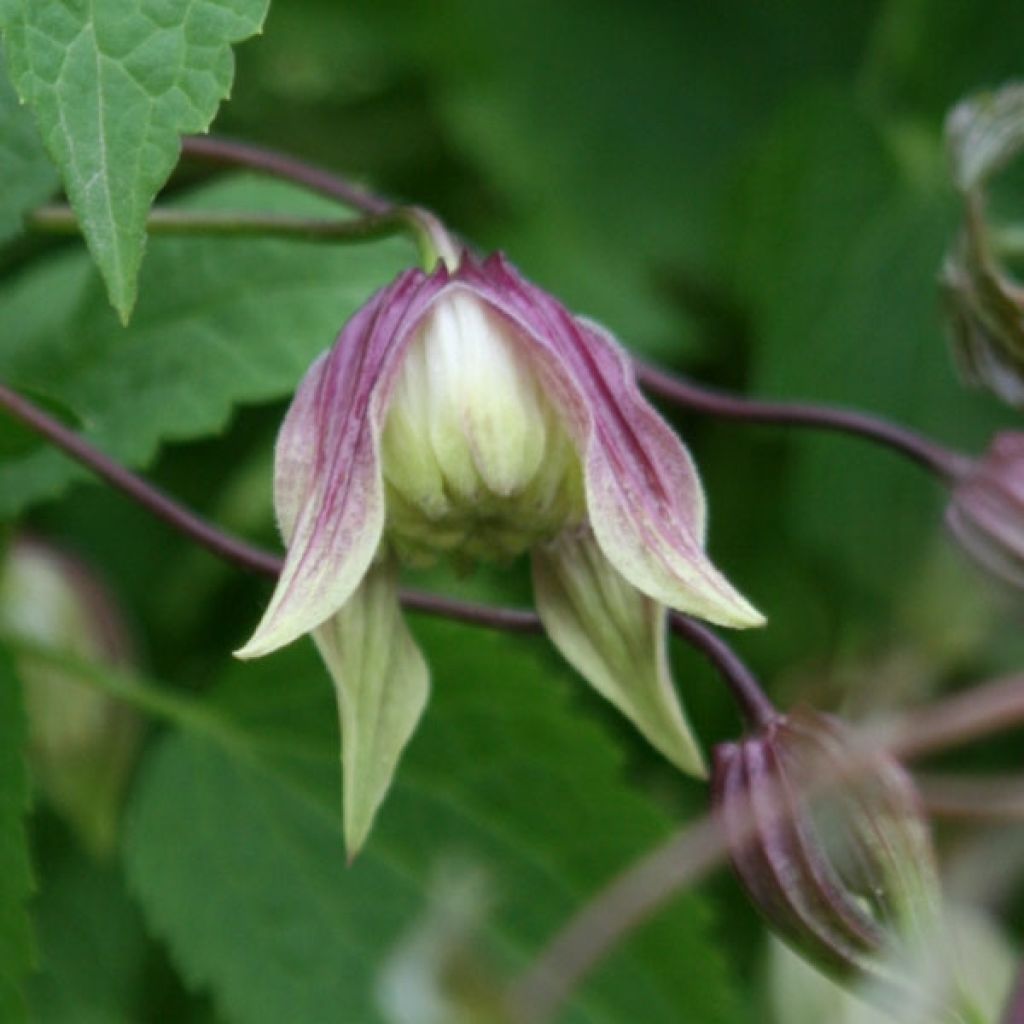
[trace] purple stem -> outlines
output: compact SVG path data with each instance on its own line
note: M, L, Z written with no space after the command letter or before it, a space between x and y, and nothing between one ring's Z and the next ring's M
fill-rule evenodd
M279 576L283 563L281 557L226 534L108 456L28 400L0 382L0 408L182 534L222 558L246 570L275 580ZM707 656L726 682L750 725L762 724L776 713L755 679L736 654L709 628L675 612L670 617L671 629ZM402 603L410 610L502 631L536 633L543 630L539 617L530 610L489 606L405 588L400 593Z
M818 404L766 401L738 396L693 384L638 360L634 360L637 379L648 392L685 409L717 417L752 423L810 427L858 436L899 452L947 482L957 479L971 462L969 457L949 449L918 433L888 420L858 411Z
M845 433L866 439L905 455L945 481L955 480L970 462L968 458L900 425L859 411L814 404L764 401L746 398L698 386L634 359L638 380L648 392L685 409L713 416L745 422L806 427ZM183 155L223 166L242 167L284 179L372 214L386 213L395 209L395 204L383 197L365 190L334 173L281 153L246 143L210 136L187 136L182 141Z
M221 166L242 167L295 183L320 194L337 200L370 214L380 214L392 211L396 204L347 181L334 173L281 153L251 144L213 136L187 136L182 139L182 155Z
M727 684L748 726L755 730L763 728L778 717L778 711L767 696L755 676L733 649L710 628L681 613L673 611L670 615L669 622L673 631L706 656Z

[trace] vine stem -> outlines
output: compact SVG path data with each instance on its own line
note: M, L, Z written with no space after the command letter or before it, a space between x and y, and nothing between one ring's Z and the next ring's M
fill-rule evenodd
M891 449L911 459L945 481L955 480L969 466L969 458L901 425L863 412L818 404L765 401L751 399L699 386L634 358L637 380L647 391L680 408L702 414L756 424L807 427L853 435ZM391 200L365 189L335 173L274 150L214 136L186 136L182 141L182 155L214 164L265 173L335 199L372 215L399 209ZM427 257L436 247L438 221L427 211L408 208L416 220L421 249Z
M515 1020L530 1024L545 1024L553 1019L569 997L608 954L688 886L694 884L727 857L730 844L710 813L684 829L673 832L660 844L631 863L571 917L508 991L508 1007ZM923 756L1024 722L1024 675L991 682L897 718L881 726L862 729L855 757L845 766L841 782L867 770L882 751L901 759ZM840 780L822 774L813 781L815 792Z
M953 481L963 474L971 461L969 457L949 449L906 427L861 411L816 404L756 400L696 385L638 360L634 360L638 382L650 393L682 409L721 418L757 424L809 427L856 436L886 447L907 457L946 482Z
M7 385L0 383L0 407L159 519L214 554L250 572L276 580L284 564L280 556L243 541L218 528L114 460ZM749 670L723 640L709 628L677 612L670 613L671 629L706 655L725 680L749 724L763 724L777 713ZM410 610L503 631L535 633L543 630L539 617L530 610L482 605L442 595L404 588L400 595L403 605Z
M727 684L747 725L754 730L762 728L778 717L778 712L762 688L756 677L733 649L715 631L686 615L673 611L668 619L674 632L704 654Z
M408 220L404 212L396 210L349 219L308 218L237 211L202 211L156 208L151 211L146 222L147 233L155 235L271 236L311 241L333 242L375 240L409 228ZM26 226L38 232L72 235L80 234L81 228L75 213L69 206L55 204L40 207L25 216Z
M204 136L187 136L182 139L182 152L183 156L222 166L245 168L288 181L372 215L389 213L397 204L348 181L335 173L282 153L247 143L209 135Z

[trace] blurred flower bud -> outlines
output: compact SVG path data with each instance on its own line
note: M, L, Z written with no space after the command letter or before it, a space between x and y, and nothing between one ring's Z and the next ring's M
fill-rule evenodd
M1007 431L997 435L984 456L971 464L954 486L946 515L948 528L971 557L995 578L1013 588L1024 589L1024 432Z
M1013 406L1024 407L1024 290L1001 264L985 213L984 186L988 179L1014 157L1024 145L1024 85L1010 85L995 93L976 96L957 105L947 119L946 133L954 180L966 203L963 231L948 253L940 278L952 321L954 351L965 378L982 385Z
M453 861L440 864L429 889L427 906L384 961L376 986L377 1004L387 1024L509 1024L500 977L490 971L480 954L480 937L492 905L488 878L476 864Z
M977 910L959 906L941 918L941 924L923 945L913 967L916 975L927 980L928 997L920 999L907 998L889 1013L879 1008L876 996L868 990L842 988L776 939L770 945L768 959L768 995L774 1024L937 1024L933 1009L939 1003L951 1008L948 1019L966 1022L996 1024L1010 992L1017 963L1017 952L995 922Z
M716 748L713 773L714 803L729 843L733 866L752 899L779 935L823 969L840 978L871 977L893 992L900 992L910 980L885 966L889 957L929 932L939 903L937 875L929 835L912 781L898 763L882 753L867 754L841 722L823 714L802 710L775 719L756 735Z
M44 661L23 654L16 661L24 687L29 733L30 766L38 787L55 809L69 821L85 845L96 854L106 854L113 848L121 797L136 755L141 734L141 722L134 710ZM84 565L50 545L20 537L10 543L0 577L0 628L8 635L101 664L116 666L131 662L129 634L108 592Z

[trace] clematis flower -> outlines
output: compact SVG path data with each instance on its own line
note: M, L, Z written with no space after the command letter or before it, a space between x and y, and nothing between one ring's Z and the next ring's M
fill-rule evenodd
M1007 431L997 434L985 455L968 465L954 487L946 514L947 526L963 548L983 569L1009 587L1018 590L1024 589L1024 432Z
M705 504L697 473L685 447L639 392L628 356L602 327L573 316L552 297L523 279L499 254L482 263L467 255L429 273L411 268L374 296L345 326L332 349L315 362L302 382L279 434L275 465L275 505L288 556L263 620L239 657L259 657L311 632L336 683L341 717L346 837L351 851L362 843L428 696L428 670L399 612L395 562L425 563L440 556L505 560L532 550L537 607L548 634L569 662L681 769L700 772L702 762L669 678L665 648L666 606L727 626L756 626L764 620L712 565L704 552Z

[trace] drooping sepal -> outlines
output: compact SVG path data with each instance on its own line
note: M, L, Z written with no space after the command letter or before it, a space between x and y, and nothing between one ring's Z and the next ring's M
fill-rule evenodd
M269 606L250 641L235 654L242 658L260 657L290 642L324 622L347 601L366 572L378 548L385 525L384 487L380 453L380 433L390 386L412 331L447 278L443 269L431 277L410 270L380 292L347 323L333 348L312 365L296 394L279 436L275 453L275 507L288 554Z
M597 325L573 316L550 295L521 278L498 254L481 265L465 264L459 274L479 295L519 326L537 373L554 399L577 445L583 467L588 519L606 559L635 587L659 603L721 625L743 627L761 625L764 620L713 565L704 550L706 520L704 496L696 469L682 442L640 393L629 357L614 338Z
M426 704L429 691L429 670L403 619L399 605L395 569L389 558L376 561L346 605L313 632L313 637L331 675L337 695L342 743L344 837L351 859L366 841L376 814L389 789L399 758L413 733Z
M533 579L537 609L549 637L568 662L605 698L625 714L654 746L683 771L703 777L705 770L703 756L683 713L671 679L666 650L666 609L636 589L611 565L588 529L567 531L550 544L537 546L533 554Z

